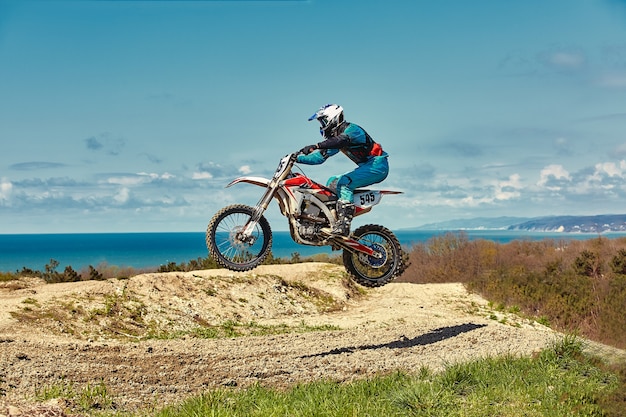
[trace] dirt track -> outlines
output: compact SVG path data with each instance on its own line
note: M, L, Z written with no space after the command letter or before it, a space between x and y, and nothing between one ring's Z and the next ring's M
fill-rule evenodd
M45 386L72 382L75 388L104 383L118 410L132 410L149 405L176 402L214 386L243 387L256 383L279 387L322 378L345 381L400 369L411 372L426 366L436 371L447 364L492 355L530 355L555 340L555 333L539 324L527 322L516 316L495 316L483 299L467 293L460 284L421 285L397 283L362 292L345 286L341 267L324 264L262 266L249 273L234 273L223 270L196 271L188 273L146 274L129 279L45 285L37 281L4 283L0 288L0 412L32 409L33 393ZM222 325L226 323L249 323L270 328L281 326L325 326L332 329L273 335L204 339L189 335L189 330ZM153 339L139 341L148 329L188 335L167 340Z

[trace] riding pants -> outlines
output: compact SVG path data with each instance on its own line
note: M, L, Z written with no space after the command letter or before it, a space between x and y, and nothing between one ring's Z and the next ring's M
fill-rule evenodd
M388 164L387 155L371 157L366 163L360 165L352 171L329 178L327 183L327 187L332 188L336 188L336 193L340 200L352 203L353 199L353 193L355 189L364 187L381 182L387 177L389 169Z

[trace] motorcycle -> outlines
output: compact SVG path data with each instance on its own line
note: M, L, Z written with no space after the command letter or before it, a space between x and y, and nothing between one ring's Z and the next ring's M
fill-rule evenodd
M282 157L272 179L247 176L237 178L228 184L227 188L239 183L247 183L265 188L265 192L255 207L238 203L222 208L211 219L206 232L206 242L209 252L218 264L232 271L248 271L260 265L270 253L272 244L271 226L263 214L275 197L282 214L288 219L291 238L298 244L316 246L331 246L333 250L343 250L343 264L352 279L363 286L378 287L387 284L401 274L405 269L401 245L392 231L383 226L370 224L359 227L347 236L332 234L331 229L337 221L335 206L338 198L334 190L313 181L301 172L292 172L298 155L298 151ZM358 189L354 191L355 218L368 212L386 195L402 194L398 191Z

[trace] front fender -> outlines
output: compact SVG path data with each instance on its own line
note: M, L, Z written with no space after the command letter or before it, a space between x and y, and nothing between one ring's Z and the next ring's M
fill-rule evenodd
M247 183L255 185L262 187L267 188L271 180L261 177L239 177L230 182L226 187L227 188L232 186L238 183Z

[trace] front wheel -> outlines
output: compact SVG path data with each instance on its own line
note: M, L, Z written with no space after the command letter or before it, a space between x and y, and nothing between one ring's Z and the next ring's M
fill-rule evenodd
M261 217L250 235L243 234L244 229L255 212L255 208L245 205L231 205L222 209L214 215L207 228L206 235L206 244L210 253L218 264L230 270L237 271L246 271L255 268L263 262L270 252L272 240L272 234L270 226L265 217Z
M346 249L343 252L343 262L345 267L348 272L356 282L364 286L371 287L378 287L387 284L403 272L402 261L403 263L401 246L398 240L391 230L379 225L365 225L356 229L351 236L360 243L373 249L375 253L373 256L357 252L352 252Z

